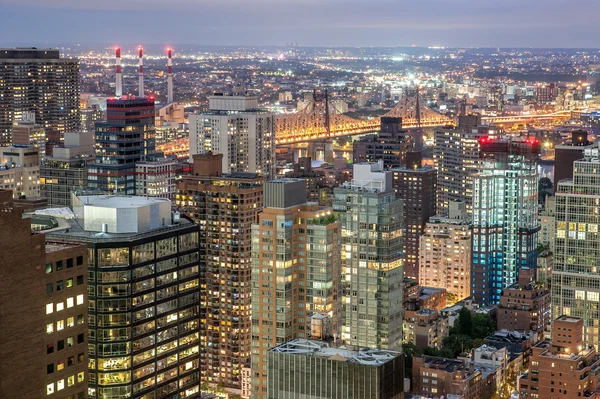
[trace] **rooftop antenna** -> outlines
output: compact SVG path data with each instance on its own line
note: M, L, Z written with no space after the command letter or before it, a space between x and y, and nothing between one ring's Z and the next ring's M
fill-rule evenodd
M116 96L117 98L121 98L122 94L122 80L121 59L121 49L118 47L115 48L116 58L116 63L115 67L116 71Z
M139 62L139 69L138 73L139 81L139 89L138 96L140 97L144 97L144 80L143 59L143 49L140 45L138 48Z

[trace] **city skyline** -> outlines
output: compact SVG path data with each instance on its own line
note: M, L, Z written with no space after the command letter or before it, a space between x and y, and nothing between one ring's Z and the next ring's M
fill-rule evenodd
M311 1L278 3L273 0L246 2L231 0L223 2L193 2L189 0L177 0L169 3L169 9L165 9L164 3L154 0L144 2L143 9L136 1L123 4L113 0L97 3L62 0L49 3L36 0L4 0L0 8L12 16L0 29L1 36L11 38L20 26L25 23L31 28L20 32L18 39L2 39L2 45L39 44L39 38L43 37L45 43L71 42L73 37L86 44L119 41L216 45L282 45L292 42L308 46L351 47L372 46L394 47L398 46L495 47L574 48L593 48L598 46L594 38L600 33L600 28L594 22L594 13L581 12L588 7L593 9L593 0L580 0L576 7L566 7L563 0L531 1L524 4L511 0L498 4L468 0L447 1L435 0L413 4L403 1L378 0L367 2L331 0L324 2ZM119 23L120 15L128 15L135 11L138 18L129 18L127 24Z

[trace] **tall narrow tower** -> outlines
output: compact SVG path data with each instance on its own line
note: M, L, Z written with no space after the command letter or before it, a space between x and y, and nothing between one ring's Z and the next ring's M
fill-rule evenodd
M115 48L116 56L116 63L115 67L116 71L116 97L119 98L122 96L122 80L121 59L121 49L118 47Z
M144 80L143 59L143 49L140 45L138 48L139 60L139 69L138 73L139 77L139 91L138 96L140 97L144 97Z
M173 80L172 63L172 49L168 47L167 51L168 57L168 73L167 78L168 88L168 92L167 103L169 104L173 102L173 83L172 78Z

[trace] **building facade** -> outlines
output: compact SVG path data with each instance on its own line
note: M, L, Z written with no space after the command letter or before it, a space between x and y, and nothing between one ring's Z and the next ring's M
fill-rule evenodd
M267 178L275 178L275 119L272 113L259 109L257 97L214 95L209 98L209 111L205 113L189 115L190 131L190 163L194 154L201 154L210 151L214 153L223 154L223 173L242 172L257 173Z
M449 217L437 216L433 217L427 222L424 235L420 237L419 272L419 285L444 288L458 300L465 299L471 295L471 264L472 234L471 217L466 213L466 203L449 201Z
M41 159L45 158L46 148L46 133L44 128L38 124L36 124L35 117L35 112L24 112L21 120L13 122L12 135L12 144L17 145L33 146L38 149Z
M73 199L75 219L70 221L68 228L46 234L53 239L69 242L85 243L88 251L88 260L89 399L110 399L127 397L146 398L200 398L200 293L198 243L198 226L187 219L172 214L170 200L125 196L80 196Z
M437 310L424 308L417 310L411 310L405 309L403 327L403 336L404 342L412 343L420 348L430 347L431 348L442 349L444 338L448 336L449 331L448 324L448 316L442 316Z
M321 341L297 339L272 348L268 353L268 399L288 399L300 397L316 397L326 399L403 399L403 357L400 353L373 349L350 350L332 347Z
M252 378L253 398L267 398L268 367L267 351L271 348L297 338L317 337L324 339L339 337L341 318L341 295L340 224L334 216L331 208L320 208L318 204L306 202L306 183L300 179L281 179L266 182L264 195L265 207L258 220L252 227Z
M0 90L3 94L0 98L0 147L12 144L12 133L13 123L20 120L28 112L34 112L38 125L47 131L57 132L61 138L65 132L79 130L80 120L79 107L80 85L80 75L79 60L60 58L59 50L50 49L24 48L0 49Z
M334 189L333 210L341 214L343 297L343 320L342 339L345 344L362 347L396 350L400 347L402 340L403 260L402 249L403 231L403 202L395 197L392 185L393 173L384 170L383 161L373 164L354 164L353 181Z
M412 393L429 397L447 397L451 395L466 399L479 399L484 387L484 380L482 376L482 371L471 366L464 360L450 359L428 356L413 358L412 371Z
M14 145L7 147L0 147L0 189L11 190L15 199L22 197L29 198L40 198L40 163L39 152L37 148L29 146Z
M201 354L201 380L206 383L241 389L243 368L251 358L251 302L252 298L251 273L252 224L256 222L259 214L263 208L263 179L254 174L222 175L222 154L194 155L194 176L184 176L177 186L176 204L179 211L187 215L199 225L200 271L203 281L200 290Z
M31 219L23 219L21 210L13 204L11 191L0 190L0 260L2 264L0 284L0 300L4 310L0 314L0 358L8 360L0 363L0 398L86 398L88 385L87 368L88 364L87 329L87 304L85 298L87 294L87 249L81 245L71 245L61 242L46 241L43 234L32 234Z
M432 166L422 165L421 152L409 152L406 167L392 169L394 190L397 198L403 200L404 204L404 264L404 277L419 281L420 238L423 234L428 219L436 214L436 171Z
M352 159L354 163L362 163L366 162L373 163L383 159L385 169L398 168L406 165L406 154L413 149L414 145L412 138L406 131L402 130L402 119L391 117L381 117L381 132L371 135L365 136L353 143L353 157Z
M96 145L96 161L88 167L88 187L113 194L136 195L136 163L153 157L155 153L154 122L154 100L147 98L138 98L126 99L108 99L107 104L107 121L96 123L95 141Z
M136 195L146 197L150 197L165 198L174 200L176 195L175 176L175 167L177 163L175 160L162 158L164 159L156 159L152 161L142 161L135 163L136 171L135 175L136 183Z
M556 236L551 290L552 306L552 317L556 318L563 315L582 318L584 325L584 341L586 345L599 346L599 326L600 310L598 306L600 299L600 277L597 260L600 256L600 237L598 233L600 220L597 215L600 204L600 154L598 149L590 149L585 151L585 158L575 162L573 175L573 179L559 182L556 193Z
M498 304L503 289L517 282L517 272L524 267L535 269L537 261L537 235L539 228L537 217L538 199L538 177L536 167L536 161L541 145L539 140L524 141L512 141L508 139L499 139L481 138L482 165L473 178L473 238L471 274L472 278L472 294L476 303L486 306Z

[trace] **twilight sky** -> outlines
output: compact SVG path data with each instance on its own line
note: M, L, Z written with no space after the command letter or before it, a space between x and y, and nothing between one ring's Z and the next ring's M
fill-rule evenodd
M282 45L294 41L301 45L324 46L395 46L500 47L600 47L600 0L0 0L0 45L42 46L46 44L97 43L101 44L126 43L151 44Z

